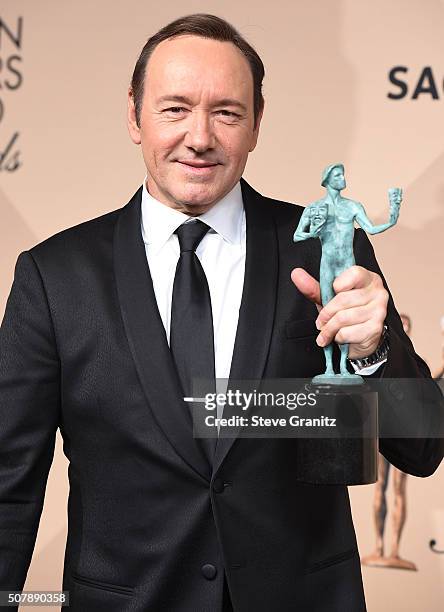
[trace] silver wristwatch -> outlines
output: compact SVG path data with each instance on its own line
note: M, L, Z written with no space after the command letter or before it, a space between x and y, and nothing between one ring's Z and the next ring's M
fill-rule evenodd
M389 335L387 325L384 325L380 343L374 352L368 356L360 358L354 359L349 359L350 362L354 364L357 368L361 369L369 366L378 364L386 359L389 351Z

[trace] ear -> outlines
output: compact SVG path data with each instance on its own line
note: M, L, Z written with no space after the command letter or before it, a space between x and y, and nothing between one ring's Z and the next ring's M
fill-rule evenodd
M128 98L127 121L127 125L130 136L132 140L136 145L141 143L140 129L136 121L136 113L133 92L131 88L129 88L128 93Z
M264 106L263 106L257 117L257 122L256 126L253 131L251 139L251 143L250 145L249 152L252 152L255 148L257 143L259 132L259 130L264 110Z

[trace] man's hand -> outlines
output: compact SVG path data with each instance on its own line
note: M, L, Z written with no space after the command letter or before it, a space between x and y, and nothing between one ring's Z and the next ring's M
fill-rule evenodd
M335 279L333 286L336 296L322 308L319 283L302 268L295 268L291 274L291 279L302 294L317 305L319 312L316 325L320 332L316 340L318 345L323 347L334 341L340 344L349 343L349 358L354 359L365 357L373 353L380 342L384 323L387 313L388 293L384 287L380 276L360 266L355 265L346 270Z

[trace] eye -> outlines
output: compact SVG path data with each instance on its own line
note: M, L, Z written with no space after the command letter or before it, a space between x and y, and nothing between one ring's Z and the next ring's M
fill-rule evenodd
M187 110L183 107L181 107L175 106L177 107L172 107L165 109L164 108L164 112L171 112L174 114L178 114L182 111L183 111Z
M229 111L225 109L221 109L221 110L215 112L223 114L223 116L232 117L236 118L240 117L240 115L236 113Z

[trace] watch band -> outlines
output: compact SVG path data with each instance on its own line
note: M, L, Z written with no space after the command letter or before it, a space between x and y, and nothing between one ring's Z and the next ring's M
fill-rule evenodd
M368 356L360 358L354 359L349 359L350 362L354 364L357 368L361 369L384 361L387 357L389 350L389 336L388 329L387 325L384 325L383 331L380 343L374 352Z

